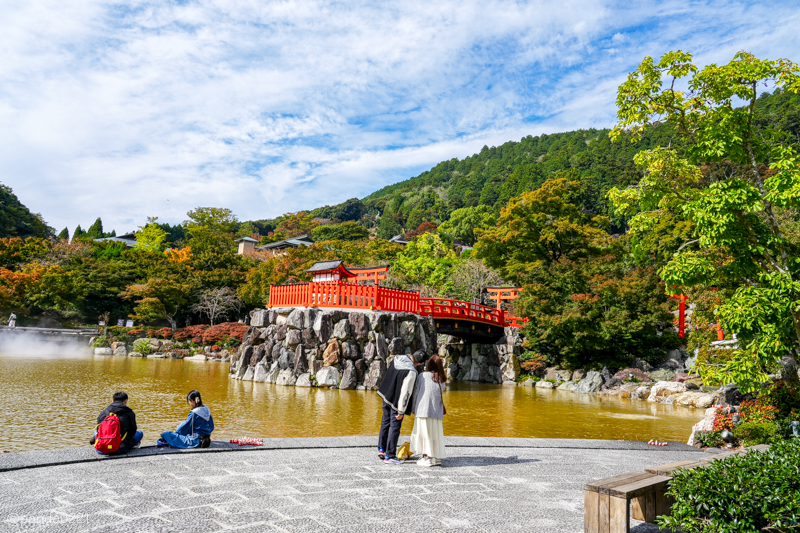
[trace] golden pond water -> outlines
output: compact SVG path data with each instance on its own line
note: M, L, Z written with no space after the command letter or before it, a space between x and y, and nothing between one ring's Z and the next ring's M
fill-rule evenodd
M199 389L215 420L214 438L259 437L294 437L376 435L380 422L380 401L375 392L310 389L230 380L227 376L228 364L164 359L91 356L17 356L0 353L0 448L13 451L86 446L94 428L96 415L110 403L112 393L122 389L130 395L129 406L135 410L139 427L144 433L146 442L153 442L161 432L173 429L188 414L184 396L193 388ZM445 435L509 437L571 438L686 441L693 425L704 415L700 410L617 398L521 387L459 383L450 385L444 397L448 413L444 419ZM404 434L410 434L412 423L403 423Z

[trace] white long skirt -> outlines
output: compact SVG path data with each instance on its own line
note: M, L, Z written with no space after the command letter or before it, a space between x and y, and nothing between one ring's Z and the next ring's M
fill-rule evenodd
M415 417L415 419L410 440L410 450L412 454L423 454L438 459L445 459L445 448L442 419Z

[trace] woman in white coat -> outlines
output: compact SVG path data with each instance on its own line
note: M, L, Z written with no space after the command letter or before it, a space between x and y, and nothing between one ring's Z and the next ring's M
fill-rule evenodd
M410 441L410 450L412 454L422 454L422 458L416 463L421 466L428 467L441 465L441 460L445 458L443 424L443 417L446 412L443 401L443 395L446 385L446 376L442 360L439 356L435 355L428 360L425 372L420 373L417 379L413 398L415 419Z

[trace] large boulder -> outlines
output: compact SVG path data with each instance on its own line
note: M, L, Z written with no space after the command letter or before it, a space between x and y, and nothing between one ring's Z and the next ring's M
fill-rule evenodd
M355 361L354 365L356 369L357 377L357 383L363 383L366 374L368 369L368 363L363 359L359 359Z
M327 343L331 335L331 323L330 316L325 312L321 312L316 315L313 326L313 329L317 337L321 343Z
M376 359L370 364L368 373L364 381L365 388L369 390L375 390L379 388L385 375L387 368L385 362L380 359Z
M556 388L559 390L569 391L573 391L576 385L576 383L572 381L565 381L565 382L561 384Z
M268 370L264 361L262 359L255 367L253 379L254 382L265 382L268 374Z
M713 425L717 410L714 406L706 409L705 414L703 419L693 426L691 435L687 443L691 446L697 446L696 435L700 432L709 432L713 430Z
M369 364L377 355L377 348L373 342L370 342L365 345L363 352L363 357Z
M262 345L255 346L253 350L252 354L248 362L249 365L254 367L259 360L263 358L266 347L263 343Z
M342 319L335 324L333 331L333 337L342 341L350 338L350 333L347 319Z
M742 402L746 400L750 400L754 399L753 393L742 394L737 384L729 384L724 386L720 390L720 402L726 405L741 405Z
M323 362L325 366L332 366L338 364L341 360L341 350L338 339L332 338L329 342L324 352L323 357Z
M293 365L294 359L294 354L288 350L282 347L280 356L278 359L278 364L280 369L283 370L289 369Z
M555 367L548 367L545 372L544 379L547 380L553 380L560 383L560 382L571 381L572 372Z
M574 370L571 377L571 381L575 382L576 384L582 380L586 377L586 371L583 369L578 369Z
M413 343L415 336L415 326L414 322L410 321L403 321L400 325L400 337L402 338L405 345L410 345Z
M299 375L308 371L308 362L307 357L305 353L305 349L303 345L297 345L295 352L294 364L293 366L295 375Z
M272 363L272 365L267 373L267 377L264 381L267 383L276 383L278 377L281 371L278 365L277 361Z
M361 354L359 352L359 348L358 344L352 341L345 341L342 345L342 355L345 360L356 360L361 358Z
M295 387L311 387L312 385L310 378L310 373L303 373L298 376L295 383Z
M386 361L388 357L389 353L388 349L388 345L386 341L386 337L380 333L375 333L375 343L377 358Z
M338 387L340 380L340 375L338 370L332 366L326 366L317 372L316 377L317 385L320 387Z
M288 327L285 323L277 327L275 331L275 339L277 342L281 342L286 339L286 336L288 331Z
M631 367L620 370L613 375L613 378L623 381L629 380L631 376L640 380L644 382L650 382L651 380L647 373L642 370L638 368Z
M295 375L291 369L285 369L280 372L276 380L276 385L291 386L295 385L296 379Z
M684 393L687 391L687 387L685 383L662 381L658 381L652 388L647 401L651 402L666 403L672 403L667 401L669 397Z
M370 330L370 321L366 314L353 312L355 313L350 313L349 318L353 337L360 341L367 341Z
M596 371L589 371L586 375L574 388L574 392L579 393L590 394L597 393L601 388L604 382L602 374Z
M276 325L279 314L276 310L269 310L267 314L267 317L268 325Z
M500 367L501 379L502 382L514 382L519 377L520 371L520 366L518 358L516 355L512 354L506 362L501 363Z
M389 355L397 355L405 353L405 347L404 342L402 337L394 337L389 344Z
M557 387L554 383L547 381L542 380L538 382L537 382L535 386L536 388L545 389L553 389Z
M254 368L248 365L244 374L241 379L243 381L253 381L254 375Z
M671 381L675 376L675 372L668 369L662 368L655 370L648 373L649 379L655 382L667 381Z
M299 330L303 329L305 320L304 313L304 309L300 308L295 308L288 316L286 321L286 325L290 328Z
M348 360L343 371L339 385L339 388L345 390L354 390L358 384L357 373L354 363L350 360Z
M108 355L106 356L114 355L112 348L108 347L99 347L94 349L94 355Z
M268 311L265 309L258 309L252 312L251 321L251 326L256 327L266 327L268 324Z
M309 327L304 329L302 333L302 340L305 347L310 349L315 347L320 343L313 329Z
M113 352L113 355L118 356L126 356L127 354L127 349L124 343L118 343L120 344L116 348L112 348Z
M297 329L291 329L287 331L286 340L286 345L290 350L294 350L298 345L302 343L302 332Z

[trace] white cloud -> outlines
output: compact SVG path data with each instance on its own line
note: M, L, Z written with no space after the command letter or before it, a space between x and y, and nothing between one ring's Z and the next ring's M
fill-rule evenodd
M0 181L13 187L23 201L56 227L86 225L101 215L106 227L124 231L142 223L148 214L179 223L189 209L203 204L230 207L243 219L263 218L362 195L452 157L464 157L483 147L533 134L613 124L615 87L643 57L679 48L697 53L698 62L725 61L742 48L764 57L793 56L798 47L799 13L783 4L755 5L717 1L616 3L572 0L527 3L508 0L469 3L451 1L378 4L369 2L206 0L185 2L12 0L0 4L0 154Z

